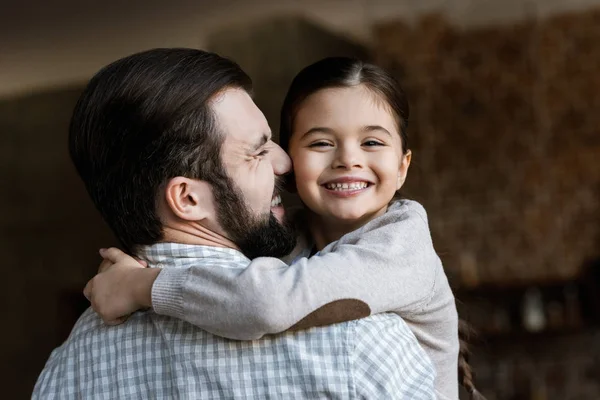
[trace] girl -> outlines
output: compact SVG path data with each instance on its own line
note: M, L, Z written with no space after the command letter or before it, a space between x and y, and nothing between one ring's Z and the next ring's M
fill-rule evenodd
M262 257L253 260L242 274L206 268L170 269L161 271L151 287L143 290L152 293L151 305L157 313L183 319L213 333L234 339L249 340L291 329L301 329L359 318L375 313L395 312L406 321L431 359L437 371L435 382L438 397L444 399L458 399L458 363L459 353L458 320L454 298L440 260L433 248L425 210L417 202L397 199L397 193L405 181L411 157L407 144L408 103L403 91L392 77L378 67L348 58L327 58L304 69L295 78L288 92L281 113L280 143L292 158L297 192L306 209L299 218L300 245L290 258L291 266L275 258ZM94 298L93 306L104 317L114 314L114 303L126 298L137 299L140 295L126 290L116 296L103 295L89 285L86 292ZM106 259L104 266L117 262L110 269L128 273L137 262L115 249L101 252ZM479 396L472 385L468 365L461 358L463 384L474 397ZM105 279L116 279L114 274L106 274ZM143 305L138 302L131 312Z

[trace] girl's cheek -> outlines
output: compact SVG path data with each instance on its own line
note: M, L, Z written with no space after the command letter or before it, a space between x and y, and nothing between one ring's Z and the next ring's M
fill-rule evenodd
M310 159L305 156L301 154L297 155L292 159L293 163L294 173L295 171L296 176L305 176L310 175L311 166L310 165Z

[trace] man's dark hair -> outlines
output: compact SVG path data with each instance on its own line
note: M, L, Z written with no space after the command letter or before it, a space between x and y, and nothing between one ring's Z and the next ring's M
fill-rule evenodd
M98 210L127 251L133 251L136 245L152 244L162 239L162 225L156 210L158 193L171 178L179 176L219 183L228 181L219 153L225 136L218 129L210 101L214 96L228 88L238 88L251 92L251 80L236 63L212 53L194 49L173 48L149 50L123 58L103 68L90 81L75 107L69 130L69 151L76 168Z

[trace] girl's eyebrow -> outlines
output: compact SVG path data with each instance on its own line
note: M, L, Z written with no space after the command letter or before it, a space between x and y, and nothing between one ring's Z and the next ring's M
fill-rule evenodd
M384 133L385 133L391 137L392 137L391 133L388 130L381 126L377 125L370 125L362 127L362 131L365 132L380 131Z
M335 132L336 131L332 129L327 127L321 127L317 126L310 129L303 134L302 135L300 139L306 138L305 137L315 133L323 133L334 134Z
M335 130L331 128L318 126L310 129L303 134L300 139L302 139L312 134L319 133L335 134ZM368 125L361 128L361 132L368 133L368 132L379 131L384 133L391 137L393 136L388 130L383 127L379 125Z

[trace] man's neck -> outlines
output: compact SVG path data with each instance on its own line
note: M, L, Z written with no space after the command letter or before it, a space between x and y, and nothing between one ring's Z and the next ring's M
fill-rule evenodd
M189 223L185 224L171 224L163 226L163 241L185 244L228 248L238 250L240 249L229 239L223 235L205 227L198 223Z

